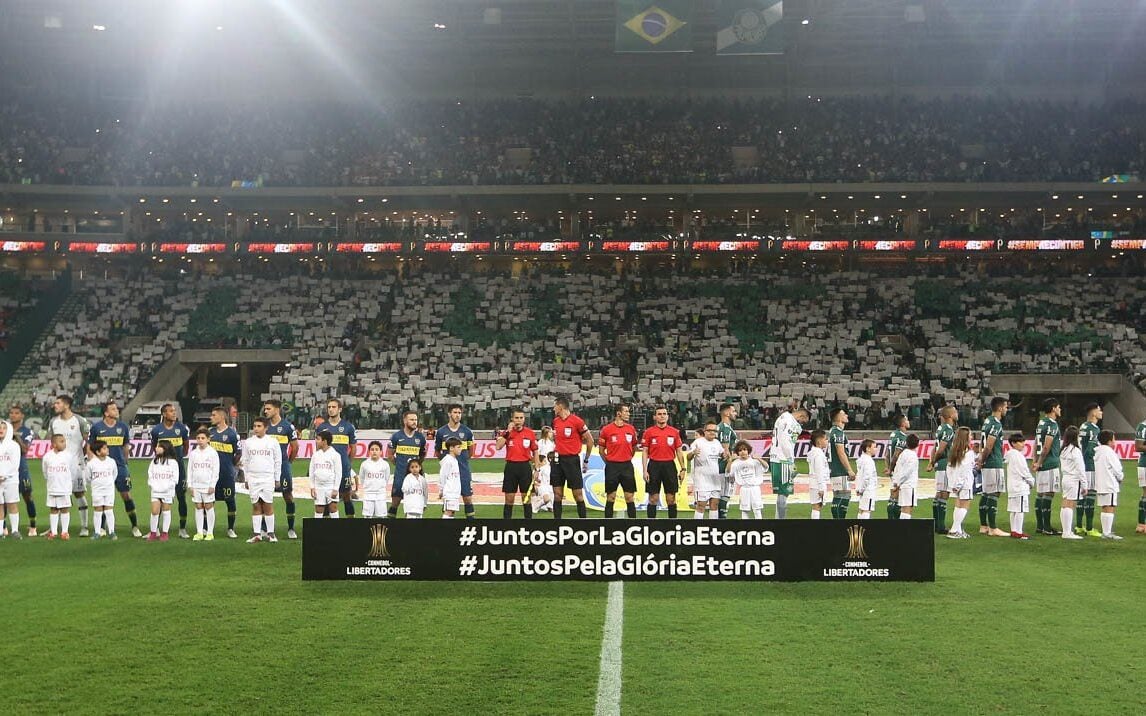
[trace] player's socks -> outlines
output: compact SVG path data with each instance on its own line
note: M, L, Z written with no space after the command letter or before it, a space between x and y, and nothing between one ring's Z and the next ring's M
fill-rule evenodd
M531 502L523 502L523 508L524 518L528 520L532 520L533 514L532 506Z
M897 501L889 499L887 506L887 518L890 520L899 518L900 513Z
M50 534L58 534L59 528L60 517L59 513L51 513L49 517L49 522L50 526L49 528Z
M259 535L263 532L262 525L262 514L252 514L252 530L254 535Z
M777 500L776 507L777 519L786 519L787 513L787 495L778 495Z
M1138 506L1138 524L1142 525L1146 523L1146 496L1140 499Z
M1102 532L1105 536L1113 533L1114 513L1103 512L1099 514L1102 528Z
M161 520L160 531L166 535L170 530L172 518L170 510L164 510L161 515Z
M216 513L213 507L205 510L206 518L206 528L207 534L213 534L215 529L216 521Z
M655 519L657 510L657 504L649 503L646 507L646 515L648 519ZM1140 523L1143 521L1140 517Z
M1010 532L1013 534L1022 533L1022 512L1009 512L1010 522Z
M344 512L348 518L353 518L355 515L355 508L353 500L348 498L348 499L343 500Z
M553 503L553 515L555 520L558 520L562 518L562 501L555 499Z
M727 519L728 511L729 499L722 497L719 501L718 518L723 519Z
M986 494L981 494L978 509L981 527L988 525L988 514L989 496Z
M1085 499L1084 511L1086 528L1089 531L1093 530L1094 520L1094 515L1096 503L1096 493L1089 491Z
M1072 534L1072 524L1074 517L1074 509L1065 507L1061 507L1060 510L1060 519L1062 523L1062 530L1064 534Z
M25 501L29 526L30 530L35 530L37 526L36 519L37 516L35 502L30 496Z
M195 525L197 534L203 534L205 531L205 514L203 509L196 507L195 510Z
M396 518L398 510L398 508L396 505L392 505L387 508L387 518Z
M475 511L475 506L471 503L464 503L464 507L465 519L472 520L476 518Z
M815 508L811 508L810 519L819 520L821 516L821 511Z
M578 517L583 519L587 517L587 504L582 500L578 500L580 501L576 501L576 506Z
M286 513L288 530L295 530L296 512L296 506L292 499L291 501L286 501Z
M626 501L626 517L631 519L636 518L637 514L636 504L632 501Z
M105 529L109 535L114 534L115 530L115 515L114 510L109 508L103 512Z
M605 510L604 510L606 518L612 518L614 515L614 501L610 500L605 503ZM583 504L582 502L578 504Z
M264 515L265 531L269 534L275 534L275 517L273 513L269 515Z
M997 529L998 503L999 499L997 495L991 495L989 500L987 514L988 526L992 529Z
M156 533L158 530L160 516L155 514L151 514L149 519L150 525L149 533Z
M227 508L227 520L228 530L233 530L236 522L237 507L235 497L231 497L224 500Z
M188 512L186 496L186 491L177 489L176 492L177 506L179 518L179 530L185 530L187 521Z
M134 528L138 528L138 520L135 508L134 499L126 499L124 502L124 507L132 527Z
M1074 510L1073 524L1080 528L1084 525L1085 515L1085 508L1086 498L1084 497L1077 501ZM1064 533L1068 531L1064 524Z
M676 504L672 504L667 506L668 517L671 519L676 519L678 515L678 508Z
M946 522L947 500L943 498L936 497L933 501L933 516L936 530L946 530Z
M9 513L8 517L9 517L10 534L15 534L19 532L19 526L20 516L18 512L14 513Z
M67 511L59 513L60 521L60 533L68 533L70 528L70 511Z
M1044 525L1042 509L1043 499L1041 496L1036 496L1034 503L1034 511L1036 519L1036 530L1040 532L1044 530Z
M512 519L513 513L513 504L503 504L503 519ZM393 514L390 515L393 516Z
M77 502L77 507L79 511L81 523L81 529L86 531L89 527L89 521L88 504L85 496L79 498Z

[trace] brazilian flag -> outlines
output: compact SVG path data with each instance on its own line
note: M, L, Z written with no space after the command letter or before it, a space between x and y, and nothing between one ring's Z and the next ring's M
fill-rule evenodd
M693 0L617 0L615 48L617 52L692 52Z

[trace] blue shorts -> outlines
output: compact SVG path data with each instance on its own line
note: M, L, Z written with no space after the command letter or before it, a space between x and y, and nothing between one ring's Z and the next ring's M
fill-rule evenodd
M215 495L217 500L225 500L234 499L235 495L235 475L228 476L220 476L215 489Z
M279 479L276 484L275 491L282 493L293 493L293 474L289 468L284 469Z
M464 497L473 496L472 481L472 474L465 472L461 472L460 477L461 490L460 494Z
M118 473L115 482L115 489L119 492L126 492L131 490L132 484L130 474L126 465L120 465L118 468Z

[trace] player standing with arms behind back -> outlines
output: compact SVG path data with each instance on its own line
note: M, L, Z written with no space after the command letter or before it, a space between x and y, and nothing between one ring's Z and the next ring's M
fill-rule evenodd
M844 408L837 408L831 413L832 427L828 434L830 452L829 457L831 480L831 487L833 494L832 516L836 519L846 519L851 499L849 481L854 480L856 475L847 456L848 439L844 430L850 418Z
M947 534L946 522L947 502L950 494L948 474L948 455L955 436L955 423L959 414L954 406L947 405L939 410L939 424L934 435L935 447L927 468L935 474L935 497L933 501L933 515L936 534Z
M435 431L435 453L440 459L445 453L446 448L445 443L452 438L461 442L463 448L457 456L460 481L460 492L466 519L471 520L475 518L475 510L473 500L472 473L469 461L475 448L473 431L461 422L464 410L460 404L452 404L447 408L448 422Z
M403 501L405 493L401 487L411 461L424 459L428 443L424 432L418 429L418 415L413 411L407 410L402 413L402 428L391 435L390 442L394 464L391 506L388 511L388 516L392 518L397 516L398 504Z
M982 491L979 508L980 524L979 533L999 537L1006 537L1010 534L997 528L997 515L999 496L1006 488L1005 464L1003 457L1003 435L1004 431L1002 420L1009 409L1009 399L997 395L991 402L991 413L982 424L982 448L979 455L977 465L982 471Z
M234 530L237 513L237 507L235 493L237 466L241 453L240 441L237 432L228 425L226 410L220 406L214 408L211 413L211 427L209 437L209 446L217 452L219 467L219 475L216 485L216 498L224 501L227 508L227 537L234 539L238 536Z
M734 428L733 424L737 414L737 407L730 403L724 403L719 407L720 420L717 425L717 439L724 449L724 454L719 461L719 469L722 476L722 489L720 499L718 517L725 520L728 516L728 507L731 497L736 493L736 484L734 479L729 473L727 468L730 461L736 457L734 448L739 441L739 437Z
M886 471L887 475L892 476L900 453L905 449L907 436L906 431L909 427L909 421L906 415L898 414L892 418L895 428L889 436L888 442ZM895 489L895 484L893 480L886 509L888 519L898 519L900 514L899 491Z
M354 425L341 417L342 401L332 397L326 404L327 418L315 425L314 430L315 434L321 431L331 432L332 440L331 445L340 456L342 463L342 471L338 494L343 502L345 516L350 518L356 515L352 497L353 488L351 470L351 457L356 441L356 430Z
M282 495L285 504L288 530L287 535L288 539L297 539L297 533L295 529L296 509L293 493L293 478L292 463L298 453L298 434L295 426L282 416L282 402L273 398L264 403L263 412L267 420L267 434L276 440L281 450L281 474L276 489Z
M1063 534L1052 526L1051 513L1055 493L1059 490L1061 481L1060 470L1061 434L1058 419L1061 415L1062 410L1060 402L1054 398L1047 398L1043 404L1043 416L1036 427L1036 448L1037 452L1033 465L1036 478L1036 490L1038 494L1036 501L1037 533L1046 535L1057 536Z
M1079 439L1083 455L1088 491L1081 504L1076 507L1075 534L1101 537L1102 532L1094 529L1094 516L1096 500L1094 456L1098 443L1098 436L1101 430L1098 423L1103 417L1102 408L1096 403L1091 403L1086 408L1087 421L1079 428Z
M787 514L787 501L794 491L795 467L795 446L803 429L802 424L807 421L807 412L798 406L800 401L793 399L789 401L789 408L778 417L773 426L772 445L769 461L770 467L772 488L776 498L777 519L785 519Z
M551 481L554 491L553 513L555 519L562 519L562 503L566 486L573 492L579 518L587 518L587 508L583 497L584 474L588 468L589 459L593 449L593 439L590 431L582 419L571 412L568 398L557 398L554 403L554 414L553 425L558 463L552 467ZM583 459L579 460L583 446L585 451Z

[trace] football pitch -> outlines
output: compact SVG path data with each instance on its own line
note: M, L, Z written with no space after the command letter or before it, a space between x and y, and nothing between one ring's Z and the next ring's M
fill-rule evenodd
M176 540L155 544L132 538L120 505L118 541L78 539L79 520L73 513L71 542L32 539L0 541L4 692L9 713L210 712L253 713L590 713L618 696L622 713L953 713L1141 713L1146 646L1138 611L1146 602L1146 536L1133 535L1139 492L1134 464L1128 463L1115 529L1126 541L988 538L937 541L935 584L896 583L636 582L613 586L611 633L603 635L611 586L605 583L301 582L301 541L259 545L226 538L222 503L215 542ZM141 526L147 529L146 461L131 461ZM38 462L31 464L41 532L49 525ZM244 540L250 533L250 501L240 495L237 531ZM500 506L481 506L478 517L500 517ZM964 525L977 528L977 498ZM299 501L299 520L312 513L310 501ZM279 537L286 532L281 501L277 508ZM791 509L795 519L807 517L807 505ZM929 500L916 513L930 518Z

